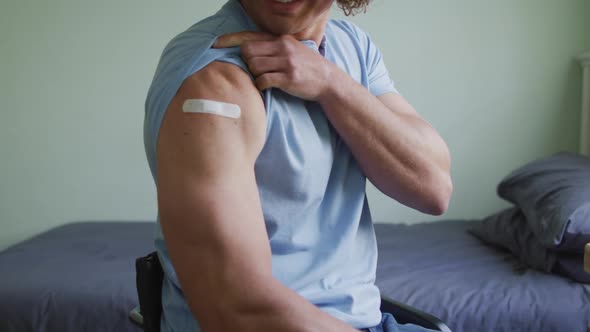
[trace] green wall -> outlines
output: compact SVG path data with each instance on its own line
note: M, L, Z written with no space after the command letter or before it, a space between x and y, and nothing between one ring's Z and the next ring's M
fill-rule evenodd
M152 0L102 1L74 0L35 1L31 0L3 1L0 23L0 249L39 232L69 221L114 219L121 220L154 219L156 214L154 186L144 157L142 138L143 102L161 51L169 39L197 20L214 12L225 1ZM533 158L562 149L576 150L580 91L580 69L571 59L590 47L590 0L425 0L409 1L377 0L366 14L352 19L368 31L381 48L397 86L425 118L437 128L448 143L452 152L455 193L450 209L444 218L477 218L505 206L495 195L495 184L511 169ZM436 220L405 208L380 195L372 186L369 192L374 219L378 221Z

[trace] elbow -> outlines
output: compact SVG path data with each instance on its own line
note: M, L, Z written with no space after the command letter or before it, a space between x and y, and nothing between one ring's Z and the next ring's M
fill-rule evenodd
M403 204L418 211L426 214L438 216L443 214L448 210L453 190L453 185L449 172L440 172L423 173L415 176L412 182L405 185L401 191L400 186L397 182L389 187L377 186L383 193Z
M452 195L453 187L451 176L448 173L439 175L428 184L424 210L422 212L432 215L439 216L445 213L448 209Z
M450 172L451 166L450 154L445 144L443 151L447 151L441 157L438 166L431 169L430 172L430 176L426 177L429 181L426 192L428 193L428 210L426 213L437 216L444 214L448 210L453 192L453 184Z

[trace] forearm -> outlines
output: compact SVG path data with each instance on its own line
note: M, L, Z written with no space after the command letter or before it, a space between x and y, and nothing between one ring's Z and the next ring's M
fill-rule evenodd
M295 292L286 287L273 277L265 280L259 280L258 287L251 285L242 285L249 288L248 292L252 297L242 299L241 303L230 307L226 307L224 312L225 324L214 324L210 328L204 327L203 332L234 331L257 332L261 331L280 332L359 332L356 329L322 311Z
M207 295L191 286L182 287L192 312L201 325L203 332L248 331L256 332L260 331L279 332L359 332L352 327L322 311L295 292L283 285L270 274L262 271L238 271L237 267L226 265L222 262L217 262L219 270L225 270L225 276L216 282L216 286L208 289ZM190 278L189 274L204 274L203 270L197 270L190 267L177 271L179 278ZM193 253L195 249L187 245L186 249ZM198 297L206 297L207 301L199 301ZM185 281L182 285L186 285L191 281Z
M201 325L203 332L248 331L256 332L260 331L279 332L358 332L357 330L317 308L295 292L283 285L269 273L264 272L240 271L234 267L226 265L222 262L217 262L219 270L224 269L227 276L218 281L215 288L209 288L208 300L203 303L207 308L199 307L197 297L204 297L203 293L188 287L184 288L186 297L193 313ZM203 273L203 271L193 271L189 268L177 273L186 277L188 273Z
M188 190L184 195L190 196L189 204L176 205L176 209L162 211L163 224L170 255L189 306L205 332L230 331L283 331L288 332L327 331L356 331L351 327L320 310L295 292L283 285L272 276L270 247L268 243L257 193L253 184L234 182L231 186L215 184L208 186L201 184L198 190ZM215 220L210 223L182 222L181 220ZM204 234L220 238L214 241L203 238ZM174 224L183 224L182 229L174 230ZM215 225L216 229L202 229L207 225ZM234 234L218 234L229 230ZM234 226L224 227L231 222ZM223 201L214 197L224 197Z
M402 107L412 107L408 105L399 105L400 110L390 109L380 100L342 71L335 68L331 85L319 99L326 115L336 130L350 148L352 153L367 176L382 192L406 205L427 213L438 214L445 209L448 201L445 197L450 196L451 186L449 172L450 160L447 146L434 129L418 116L401 110Z

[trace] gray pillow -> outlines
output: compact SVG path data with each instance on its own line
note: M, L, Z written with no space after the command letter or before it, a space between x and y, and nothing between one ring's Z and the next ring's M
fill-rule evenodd
M550 251L541 245L528 225L525 217L520 209L513 207L489 216L480 222L475 222L467 231L487 244L509 250L523 265L547 272L551 272L555 268L556 258L555 253Z
M590 158L570 153L561 153L532 162L516 170L506 177L498 186L498 195L514 204L521 209L532 231L544 247L560 251L583 253L584 245L590 241Z
M583 268L583 254L558 252L543 247L537 239L527 223L524 215L520 209L513 207L492 215L479 222L475 222L467 231L485 243L502 249L509 250L519 261L521 265L515 267L519 270L523 267L537 269L546 272L550 272L567 277L575 281L583 283L590 283L590 274L585 272Z

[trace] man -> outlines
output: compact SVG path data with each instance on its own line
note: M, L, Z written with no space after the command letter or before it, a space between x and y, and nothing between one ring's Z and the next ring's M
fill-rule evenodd
M388 196L425 213L440 214L446 210L452 190L448 149L440 137L394 89L378 49L364 32L348 22L328 20L329 10L335 0L229 0L217 14L200 22L175 38L165 49L146 102L145 143L150 166L157 185L159 217L156 245L164 270L162 331L366 331L425 331L417 326L397 326L393 318L379 312L380 294L374 283L377 256L374 232L365 193L366 177ZM362 9L369 1L337 0L338 5L348 12Z

